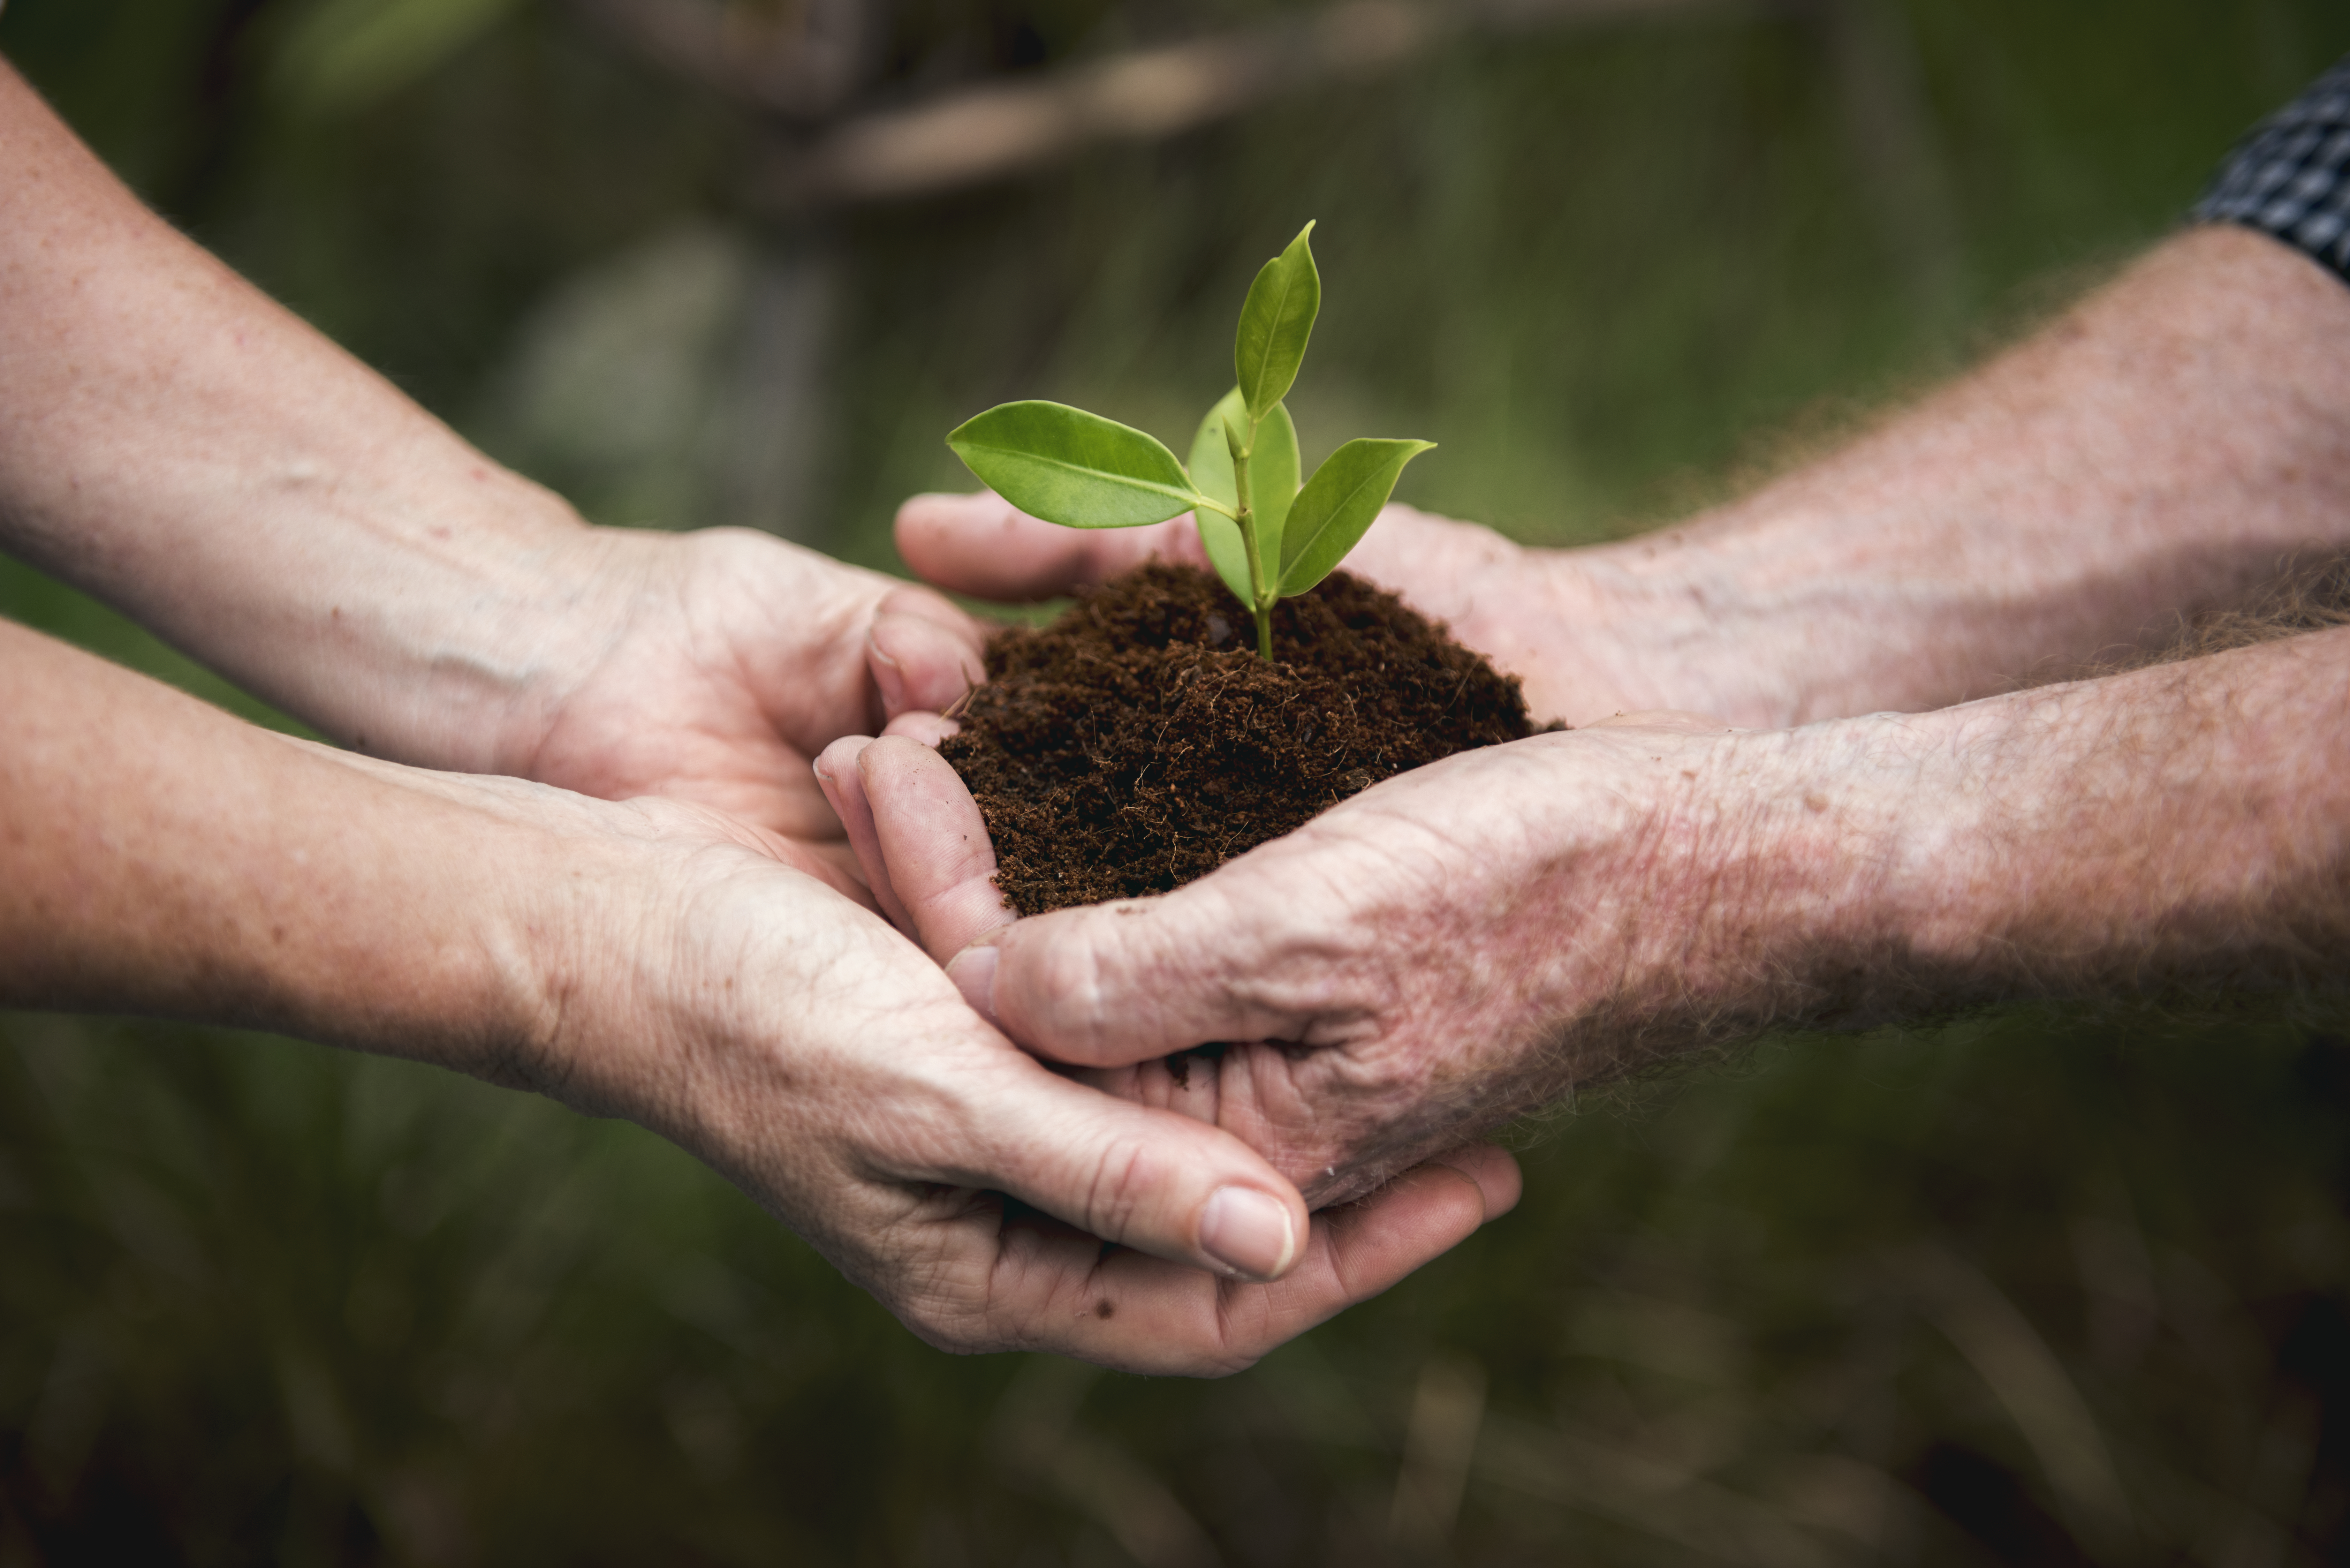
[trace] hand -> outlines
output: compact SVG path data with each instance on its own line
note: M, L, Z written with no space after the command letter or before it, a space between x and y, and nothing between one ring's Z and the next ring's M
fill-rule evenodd
M1734 735L1696 715L1663 714L1468 753L1390 779L1173 894L1014 920L991 882L994 858L976 807L949 764L906 737L837 742L818 767L884 907L943 964L966 997L1021 1043L1113 1093L1212 1121L1263 1151L1317 1204L1343 1199L1591 1080L1620 1072L1635 1053L1690 1043L1704 1026L1681 1010L1700 978L1698 946L1719 918L1711 853L1738 867L1736 842L1691 833L1700 776L1771 799L1784 750L1775 736ZM1162 1059L1213 1044L1219 1054Z
M867 731L905 711L946 707L981 674L982 628L941 596L761 535L732 529L675 535L602 528L577 531L562 578L575 583L567 626L546 673L513 701L496 758L498 770L611 800L654 794L694 802L806 842L837 841L838 829L808 769L815 753L837 736Z
M514 774L612 798L652 793L697 801L810 840L837 835L806 765L825 742L874 726L903 707L944 706L978 668L978 629L942 599L757 534L722 530L684 535L588 527L567 503L484 457L407 398L147 212L2 60L0 64L0 547L108 602L266 701L353 749L431 768Z
M266 732L78 651L0 621L0 697L17 742L0 754L0 818L26 829L0 836L0 1005L99 1009L246 1026L432 1063L639 1121L708 1160L794 1226L927 1337L961 1349L1042 1346L1151 1372L1231 1370L1455 1242L1516 1194L1506 1158L1464 1158L1356 1210L1310 1221L1295 1189L1237 1140L1197 1122L1113 1100L1046 1070L973 1014L927 956L817 877L795 844L699 807L653 799L611 804L513 779L424 772Z
M1392 507L1348 561L1524 680L1534 713L1579 723L1617 711L1674 706L1716 713L1741 726L1781 727L1877 711L1927 711L2168 642L2199 612L2257 601L2287 562L2328 560L2350 544L2350 291L2303 254L2263 235L2226 224L2183 230L2044 330L1813 461L1701 516L1616 544L1534 551ZM917 497L899 514L900 551L925 579L992 596L1041 593L1122 568L1150 550L1196 561L1189 523L1046 540L993 498Z
M515 1066L521 1078L588 1109L625 1115L669 1136L738 1182L931 1343L954 1350L1047 1349L1146 1373L1226 1373L1419 1266L1515 1202L1518 1176L1507 1155L1473 1149L1414 1172L1360 1207L1309 1219L1295 1189L1236 1138L1189 1118L1118 1101L1049 1071L972 1013L935 964L881 921L776 861L789 846L694 808L646 800L618 808L580 802L606 839L620 821L631 875L594 877L585 919L570 935L577 982L549 1040Z
M1740 1042L1771 1026L1858 1026L2020 996L2117 997L2338 985L2350 939L2350 805L2336 784L2350 758L2343 716L2350 628L2336 628L2099 680L2043 688L1916 716L1882 714L1777 732L1731 731L1695 715L1647 715L1466 753L1388 780L1173 893L1010 922L993 895L984 827L951 767L910 741L841 742L825 760L834 798L869 874L973 1004L1020 1044L1146 1103L1185 1108L1239 1134L1319 1201L1373 1185L1386 1170L1591 1083L1712 1042Z
M1626 550L1656 550L1656 543L1573 550L1539 550L1519 545L1490 529L1390 504L1346 562L1346 568L1389 590L1523 682L1536 723L1560 718L1577 727L1619 712L1680 708L1722 712L1752 724L1770 722L1734 682L1708 674L1702 608L1679 585L1659 583L1627 567ZM1190 516L1149 527L1109 530L1064 529L1028 516L991 493L916 495L901 505L896 524L899 549L917 576L943 587L993 600L1030 600L1095 584L1153 558L1208 567Z

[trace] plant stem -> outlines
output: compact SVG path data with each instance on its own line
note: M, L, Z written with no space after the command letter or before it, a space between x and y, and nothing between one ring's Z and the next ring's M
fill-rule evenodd
M1273 661L1270 614L1274 597L1268 590L1258 531L1255 525L1249 468L1260 421L1250 420L1246 445L1232 444L1231 453L1233 463L1237 513L1235 520L1241 531L1248 564L1252 591L1251 607L1257 629L1259 658L1269 663Z

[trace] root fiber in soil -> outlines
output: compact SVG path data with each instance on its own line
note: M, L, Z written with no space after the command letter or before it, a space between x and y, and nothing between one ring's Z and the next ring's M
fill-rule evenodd
M974 691L942 753L974 794L995 846L998 887L1019 914L1169 891L1385 778L1472 747L1515 740L1530 732L1521 685L1390 595L1343 571L1274 609L1274 664L1255 656L1252 618L1211 574L1184 566L1149 565L1088 593L1050 627L1004 628L989 643L986 683Z

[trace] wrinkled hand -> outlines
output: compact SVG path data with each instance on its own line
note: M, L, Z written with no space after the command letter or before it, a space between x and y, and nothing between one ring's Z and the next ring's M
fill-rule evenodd
M837 736L868 731L903 711L946 707L980 670L981 628L941 596L753 532L722 529L682 535L601 528L580 532L566 579L581 584L546 679L513 714L498 753L498 770L610 800L653 794L693 802L813 844L837 839L838 829L808 770L815 753Z
M964 995L1017 1042L1115 1093L1212 1122L1262 1150L1317 1204L1369 1189L1393 1173L1702 1031L1701 990L1713 945L1735 966L1734 910L1714 896L1722 880L1754 870L1724 799L1772 800L1783 761L1777 736L1734 733L1695 715L1660 714L1467 753L1386 781L1173 894L1014 920L991 881L994 857L976 807L946 762L905 735L837 742L818 764L884 907L942 963ZM1207 1045L1221 1053L1163 1060Z
M1620 712L1682 707L1740 715L1741 703L1669 645L1686 607L1678 593L1663 593L1625 570L1614 549L1544 550L1523 547L1481 525L1454 522L1397 504L1388 506L1345 563L1346 568L1393 592L1522 682L1537 723L1558 718L1579 726ZM1096 584L1153 558L1207 567L1195 526L1188 515L1151 527L1078 531L1045 524L984 491L975 494L919 494L902 504L896 522L899 549L917 576L946 588L990 599L1027 601Z
M1230 1372L1449 1247L1515 1200L1517 1174L1506 1156L1471 1154L1418 1172L1359 1208L1310 1219L1295 1189L1235 1137L1193 1119L1118 1100L1052 1072L972 1013L938 966L881 921L796 868L794 846L698 808L650 799L618 806L565 797L581 824L563 861L577 868L559 921L570 980L546 1037L484 1075L525 1083L596 1113L624 1115L670 1137L738 1182L931 1343L955 1350L1045 1348L1142 1372ZM474 779L447 787L527 792L530 786Z

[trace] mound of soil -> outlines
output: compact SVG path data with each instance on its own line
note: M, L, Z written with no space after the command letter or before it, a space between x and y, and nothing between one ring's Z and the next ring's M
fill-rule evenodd
M1530 732L1521 685L1388 594L1341 571L1274 610L1274 664L1255 657L1252 619L1213 575L1195 568L1151 564L1092 591L1047 628L1005 628L989 643L987 684L975 689L943 751L978 800L998 857L997 885L1020 914L1165 891L1200 877L1385 777L1469 748L1515 740Z

